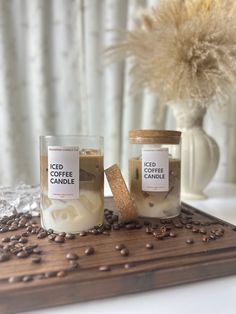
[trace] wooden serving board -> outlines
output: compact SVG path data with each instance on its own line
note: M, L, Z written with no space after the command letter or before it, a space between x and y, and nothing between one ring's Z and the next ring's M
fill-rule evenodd
M172 227L177 236L173 238L167 237L162 240L158 240L151 234L145 232L145 226L140 229L131 230L123 229L111 231L111 235L88 235L84 237L76 236L75 240L68 240L62 244L51 242L47 238L39 239L34 235L29 236L29 243L37 243L42 250L43 263L39 264L33 264L30 259L20 259L14 256L8 261L0 263L0 314L12 313L90 300L149 290L164 287L212 278L236 273L236 230L234 226L206 214L183 203L181 218L190 217L194 223L193 227L206 229L209 235L212 229L224 228L224 236L206 242L202 241L202 234L193 232L185 225L181 228ZM68 267L68 260L64 257L69 251L79 254L79 269L62 278L55 277L37 280L37 275L50 271L58 271ZM14 276L25 276L33 275L35 279L28 282L9 283L8 278ZM120 252L115 249L115 245L124 243L129 250L129 256L121 256ZM95 249L95 254L90 256L84 255L84 249L92 245ZM0 238L24 232L21 230L2 233ZM106 208L115 209L113 199L109 198L106 201ZM104 272L99 271L99 267L103 265L109 265L112 270ZM160 226L166 225L166 221L157 220L154 221ZM146 248L146 243L152 243L155 247L151 250ZM194 239L194 244L187 244L186 239ZM132 263L132 267L126 269L123 264ZM173 225L175 219L168 224Z

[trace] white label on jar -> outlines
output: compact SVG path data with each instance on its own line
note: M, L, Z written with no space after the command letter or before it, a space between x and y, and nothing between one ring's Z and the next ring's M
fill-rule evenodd
M49 146L48 149L48 197L54 199L79 199L79 147L63 146Z
M142 151L142 190L152 192L164 192L169 190L169 165L168 152L168 148L155 148L147 149L143 148Z

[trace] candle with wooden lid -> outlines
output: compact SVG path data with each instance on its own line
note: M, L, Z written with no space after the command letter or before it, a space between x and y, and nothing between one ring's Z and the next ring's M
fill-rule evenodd
M180 211L180 195L181 173L181 132L161 130L131 130L129 133L130 153L129 164L129 185L131 195L136 204L139 215L145 217L154 217L165 218L177 216Z

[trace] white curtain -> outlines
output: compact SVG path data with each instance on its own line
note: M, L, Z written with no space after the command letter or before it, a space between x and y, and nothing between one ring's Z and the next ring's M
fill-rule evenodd
M167 108L158 102L158 96L146 91L135 96L129 93L131 81L129 75L130 62L126 61L107 65L104 51L123 34L126 29L132 28L137 11L142 7L155 6L159 1L140 0L0 0L0 185L15 185L21 181L31 184L39 184L39 165L38 136L46 134L97 134L105 136L105 167L118 162L124 170L128 155L128 130L134 128L169 128L174 129L175 125L173 117ZM205 120L205 128L219 142L221 153L221 161L214 180L236 182L236 108L234 98L224 111L209 112Z

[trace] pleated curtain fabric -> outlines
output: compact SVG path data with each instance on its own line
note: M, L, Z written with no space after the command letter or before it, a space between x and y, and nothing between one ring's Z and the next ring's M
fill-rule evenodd
M130 92L132 81L129 73L131 61L127 60L109 64L105 52L106 48L123 36L125 31L133 27L136 14L140 9L157 5L159 1L137 0L0 0L0 185L15 185L22 181L28 184L39 184L39 135L54 134L97 134L105 137L105 167L117 162L125 172L128 158L128 131L133 128L175 129L175 121L170 111L165 105L160 103L158 96L146 90L134 96ZM219 142L221 153L220 165L214 180L230 182L236 182L236 115L235 96L225 109L208 113L205 122L206 129Z

